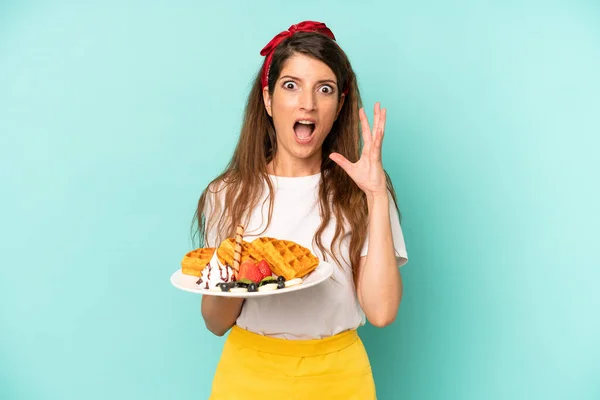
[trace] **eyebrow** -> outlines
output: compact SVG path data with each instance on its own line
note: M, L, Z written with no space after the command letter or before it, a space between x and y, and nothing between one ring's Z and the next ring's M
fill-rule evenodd
M303 80L299 78L294 76L289 75L285 75L281 77L280 78L279 80L287 79L291 79L299 81L301 81ZM335 80L329 79L323 79L325 80L320 80L316 82L319 83L331 83L337 86L337 82Z

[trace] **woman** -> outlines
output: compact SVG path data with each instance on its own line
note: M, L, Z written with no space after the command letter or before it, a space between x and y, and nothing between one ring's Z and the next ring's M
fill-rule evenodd
M295 241L336 266L332 278L317 286L283 295L244 299L203 296L201 309L207 328L219 337L230 331L214 378L211 399L375 399L375 388L368 357L355 329L367 321L381 328L394 321L402 296L402 281L398 268L408 261L393 188L381 162L381 150L387 111L376 104L372 129L362 108L355 75L346 55L338 45L332 32L323 23L304 21L277 35L261 52L266 59L254 82L248 101L240 137L232 158L225 171L207 187L200 198L196 217L203 246L215 246L226 237L233 237L237 224L245 225L245 240L266 236ZM361 152L359 124L362 128L363 147Z

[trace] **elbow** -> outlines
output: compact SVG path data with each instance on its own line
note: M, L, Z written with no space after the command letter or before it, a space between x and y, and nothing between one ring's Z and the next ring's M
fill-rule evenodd
M371 312L366 315L368 321L372 325L379 328L383 328L388 326L394 323L397 317L398 311L398 306L391 306L389 307L381 307L375 310L370 310Z
M221 337L225 335L225 334L229 329L221 329L209 326L210 325L206 324L207 329L216 336Z
M226 329L223 325L218 323L215 319L205 314L204 310L203 309L201 314L204 321L205 326L209 332L210 332L215 335L220 337L224 335L227 331L229 329Z
M387 315L379 315L368 318L369 323L374 326L379 328L383 328L388 326L392 324L395 320L397 316L393 313L391 313Z
M208 316L203 315L204 322L207 329L209 331L216 336L220 337L224 336L231 327L232 326L227 326L222 323L218 320L215 321L214 318L206 317Z
M232 326L232 324L230 325L226 325L222 323L218 323L221 321L213 321L212 319L208 318L204 318L205 325L208 331L209 331L216 336L221 337L225 335L229 330Z
M374 326L379 328L383 328L388 326L394 323L397 317L399 309L400 303L400 298L398 298L397 302L377 305L378 306L363 308L366 318L370 324Z
M239 316L243 302L243 299L219 299L203 298L201 306L201 312L206 328L212 333L217 336L224 336L235 324L238 316Z

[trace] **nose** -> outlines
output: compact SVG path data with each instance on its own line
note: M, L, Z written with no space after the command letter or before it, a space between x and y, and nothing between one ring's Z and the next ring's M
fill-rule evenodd
M299 98L300 104L300 108L305 111L313 111L316 107L316 97L314 92L310 90L305 91L304 89L300 94L300 100Z

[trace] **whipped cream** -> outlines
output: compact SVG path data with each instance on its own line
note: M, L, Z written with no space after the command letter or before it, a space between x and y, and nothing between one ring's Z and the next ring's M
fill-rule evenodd
M211 260L203 270L200 278L197 283L200 288L209 290L217 288L217 284L223 282L229 282L234 281L234 270L229 266L221 264L215 252L215 254Z

